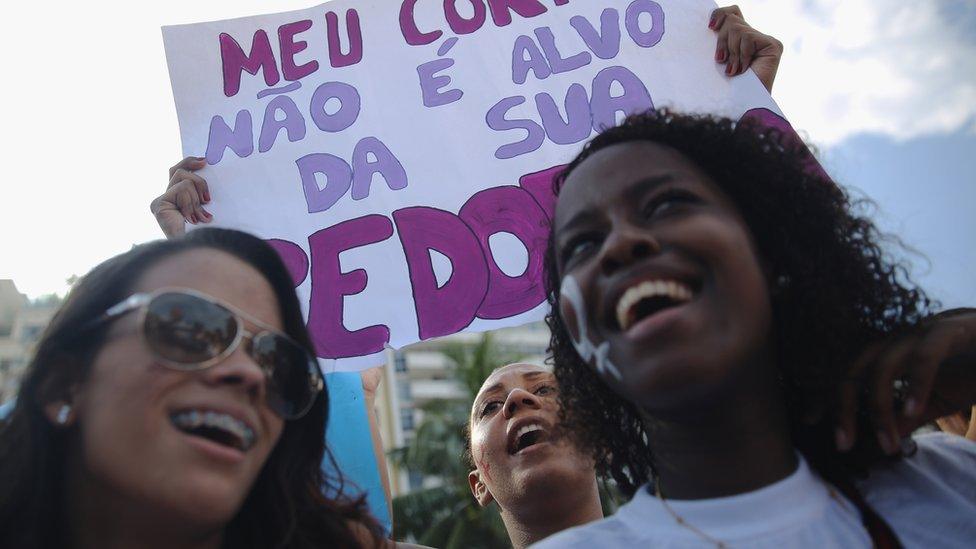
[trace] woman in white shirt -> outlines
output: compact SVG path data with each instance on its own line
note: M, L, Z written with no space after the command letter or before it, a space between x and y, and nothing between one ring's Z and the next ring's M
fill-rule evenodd
M596 137L556 182L558 198L547 262L551 304L552 348L563 418L581 448L589 449L600 471L612 476L624 491L637 495L617 515L546 538L538 547L951 547L972 544L976 533L976 443L943 434L898 440L920 423L973 404L976 358L976 314L966 311L926 320L930 301L879 248L880 235L843 190L820 173L808 169L809 154L796 139L760 125L650 111Z

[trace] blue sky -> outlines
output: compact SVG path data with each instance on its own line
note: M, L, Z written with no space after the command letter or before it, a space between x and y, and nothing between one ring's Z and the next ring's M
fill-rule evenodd
M973 163L976 158L976 136L971 132L958 131L900 141L878 134L859 134L846 139L824 152L824 160L835 179L873 199L879 205L875 220L885 231L900 236L905 243L921 252L921 256L904 252L894 245L891 250L914 263L913 276L920 285L947 307L976 304L976 170Z

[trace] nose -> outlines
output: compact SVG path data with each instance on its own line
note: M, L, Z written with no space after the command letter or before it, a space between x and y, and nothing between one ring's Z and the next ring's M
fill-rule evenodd
M207 383L214 386L230 386L245 393L255 402L259 402L265 397L266 381L266 376L263 370L245 350L247 343L245 340L232 353L219 363L209 368L203 372L204 378Z
M516 411L520 406L525 408L534 409L541 409L542 404L538 397L532 393L524 390L520 388L516 388L509 392L504 404L503 411L503 417L506 419L513 417Z
M618 270L629 265L635 261L643 259L660 252L661 246L648 229L626 225L615 227L605 240L602 247L599 266L604 275L612 275Z

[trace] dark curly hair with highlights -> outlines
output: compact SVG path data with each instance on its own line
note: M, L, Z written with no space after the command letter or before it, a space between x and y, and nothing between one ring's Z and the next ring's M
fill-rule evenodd
M752 233L759 252L780 289L771 293L774 331L770 335L778 361L793 443L820 475L837 486L852 486L852 480L883 457L879 450L866 441L845 455L834 450L833 429L827 418L812 426L801 421L805 410L830 406L850 364L869 343L898 333L918 323L934 305L910 279L907 266L888 257L881 244L893 240L881 234L867 216L871 202L854 199L814 166L812 155L796 135L758 124L708 116L692 116L652 110L629 118L591 140L553 183L556 196L570 174L596 152L616 144L648 140L674 149L704 170L733 201ZM551 330L550 352L559 386L563 420L581 448L594 454L600 474L612 477L629 496L654 476L653 443L635 406L614 393L578 355L559 311L559 279L552 233L545 260L547 291L551 310L546 320ZM859 429L866 429L869 418L859 417Z

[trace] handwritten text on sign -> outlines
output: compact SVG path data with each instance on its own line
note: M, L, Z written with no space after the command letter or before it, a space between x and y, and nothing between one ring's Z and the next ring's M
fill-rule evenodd
M216 221L266 237L284 257L307 308L308 324L320 357L336 359L343 370L375 364L384 348L462 331L497 328L539 319L543 313L542 258L553 205L551 178L592 135L629 113L664 105L737 117L762 111L776 118L778 110L753 75L729 80L712 60L715 38L706 26L713 2L648 0L336 0L307 10L217 22L163 28L185 154L206 154Z

